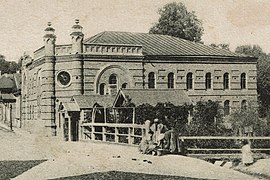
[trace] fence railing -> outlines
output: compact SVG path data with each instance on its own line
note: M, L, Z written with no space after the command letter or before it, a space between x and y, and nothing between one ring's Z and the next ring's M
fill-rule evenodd
M238 137L210 136L180 136L179 138L185 141L188 156L189 155L196 156L212 157L217 156L218 158L222 157L233 158L238 158L240 157L241 149L241 140L249 140L251 143L251 148L252 152L257 153L270 153L270 137Z
M179 136L179 138L185 142L187 153L188 155L197 156L212 157L217 156L217 158L223 157L228 158L239 158L241 150L241 140L245 139L251 141L252 152L270 153L270 137L236 137L214 136ZM81 138L84 140L91 140L107 142L120 143L128 144L133 145L138 145L141 141L142 138L145 133L145 126L137 124L115 123L90 123L86 122L81 125Z
M143 125L135 124L131 124L111 123L83 123L81 126L81 135L82 139L87 140L97 140L105 142L123 143L128 144L139 144L145 132L145 126Z

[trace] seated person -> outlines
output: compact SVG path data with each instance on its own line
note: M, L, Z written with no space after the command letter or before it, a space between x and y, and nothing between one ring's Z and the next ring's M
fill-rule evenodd
M154 135L153 131L150 130L142 139L141 143L139 145L139 151L144 154L152 154L154 153L155 155L156 151L157 145L153 140L153 133Z

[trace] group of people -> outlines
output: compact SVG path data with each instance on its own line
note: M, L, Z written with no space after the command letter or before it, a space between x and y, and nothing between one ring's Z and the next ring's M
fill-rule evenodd
M146 130L145 135L142 140L139 146L139 149L141 153L146 154L151 154L155 155L159 153L167 153L180 154L184 154L184 143L178 139L178 134L174 128L169 129L157 119L154 119L154 121L152 125L149 119L145 123Z
M152 125L150 120L145 121L145 126L146 130L145 135L142 139L142 140L139 146L139 151L144 154L150 154L155 155L161 152L164 153L180 154L185 155L185 151L184 141L180 140L179 141L178 134L174 128L169 129L157 119L154 119L154 123L153 121ZM243 143L242 150L241 148L242 154L242 163L245 165L249 165L253 163L254 161L251 150L250 143L246 140L245 140L241 143Z

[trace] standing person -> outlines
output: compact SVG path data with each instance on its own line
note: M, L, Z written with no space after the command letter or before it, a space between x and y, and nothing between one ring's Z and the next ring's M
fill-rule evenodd
M247 166L252 164L254 160L253 159L250 145L248 141L249 140L244 140L243 143L242 150L241 148L242 154L242 163Z

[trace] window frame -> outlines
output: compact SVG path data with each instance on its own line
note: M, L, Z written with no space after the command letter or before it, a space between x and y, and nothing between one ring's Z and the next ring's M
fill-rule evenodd
M192 90L193 88L193 74L194 73L190 72L188 74L187 72L186 79L186 89L188 90Z
M240 88L242 89L246 89L247 87L247 82L246 73L242 73L240 76Z
M205 89L207 90L208 89L212 89L212 76L210 72L208 72L207 74L206 72L205 79ZM210 76L211 77L208 76L209 74Z
M156 82L155 73L154 72L150 72L148 75L148 88L151 89L155 89L156 87Z
M167 85L168 89L174 89L175 87L174 73L170 72L167 77L168 77L168 80Z
M230 82L229 74L227 71L225 74L224 72L223 79L223 89L225 90L226 89L230 89L230 84L229 86Z
M230 101L229 100L225 100L224 103L224 116L230 115Z

